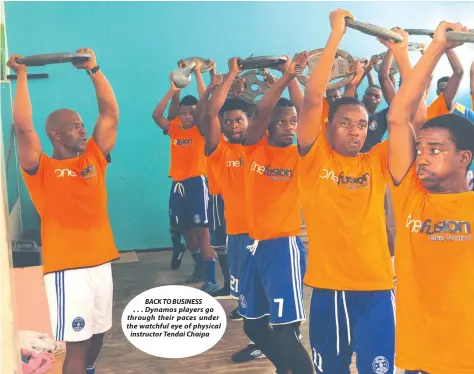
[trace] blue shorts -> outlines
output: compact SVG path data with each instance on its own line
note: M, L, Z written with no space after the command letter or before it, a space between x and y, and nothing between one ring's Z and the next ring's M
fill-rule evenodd
M251 243L251 241L248 234L242 234L238 235L227 235L227 247L228 259L230 274L230 283L231 295L233 299L238 299L240 294L240 282L242 270L245 263L246 259L250 254L249 250L247 248Z
M173 181L170 193L169 207L170 217L181 231L185 231L195 227L208 227L208 204L209 198L207 180L205 176L200 176L187 179L179 182Z
M359 373L374 373L379 374L394 373L395 328L394 305L394 295L392 291L339 291L319 289L313 289L310 305L310 319L309 323L310 341L315 369L318 374L349 374L353 351L357 354L356 364Z
M243 270L240 285L239 314L248 319L257 319L270 314L270 323L274 325L301 321L305 319L303 300L303 282L306 266L306 251L299 237L284 237L257 242L255 251L248 256Z
M227 239L226 230L226 222L224 216L224 202L220 194L218 195L210 195L209 198L208 213L209 221L210 241L211 247L217 250L222 249L226 249L226 243Z

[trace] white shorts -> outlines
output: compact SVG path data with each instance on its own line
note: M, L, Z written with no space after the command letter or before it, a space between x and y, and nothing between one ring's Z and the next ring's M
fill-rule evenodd
M50 314L52 333L56 341L75 342L87 340L96 334L106 333L112 326L112 315L113 285L111 263L108 263L95 267L62 271L46 274L44 278Z

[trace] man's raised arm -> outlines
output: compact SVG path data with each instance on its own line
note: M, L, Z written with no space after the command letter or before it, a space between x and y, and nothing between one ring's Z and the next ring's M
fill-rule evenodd
M365 71L360 62L361 61L356 61L351 67L355 72L356 73L352 81L347 84L344 88L344 97L355 97L357 93L357 88L360 84L360 83L363 78Z
M179 116L180 100L181 100L180 96L181 92L181 90L177 90L173 95L172 97L170 106L168 110L168 114L167 119L170 120L170 121ZM183 68L186 66L186 62L183 58L182 60L178 61L178 68Z
M421 123L422 119L415 119L423 115L423 110L424 102L423 98L426 86L435 67L442 55L448 50L461 44L457 43L448 42L445 37L447 28L451 28L456 31L463 31L462 27L458 24L454 24L442 22L436 30L433 41L429 46L417 64L409 73L406 79L403 76L403 83L393 100L388 115L388 125L389 135L388 139L389 153L389 169L395 184L399 184L403 179L416 158L415 140L416 136L413 124L416 120Z
M79 49L76 53L86 53L91 55L90 59L83 63L74 65L79 69L85 69L89 73L95 89L98 105L99 114L93 132L93 138L105 156L109 155L116 143L117 135L117 130L119 119L119 109L113 89L97 64L96 57L92 49Z
M168 132L170 125L170 120L164 116L165 110L169 102L176 94L179 90L174 83L172 78L173 74L170 74L170 79L171 85L170 89L163 98L158 104L155 108L152 114L152 117L156 124L166 133ZM178 113L179 115L179 110Z
M297 79L292 79L288 85L288 90L290 95L290 99L295 106L295 107L299 115L301 108L304 98L304 94L299 83ZM308 63L309 57L309 53L305 51L295 55L294 59L296 63L296 65L302 68L306 67ZM284 70L281 71L284 73Z
M16 59L22 57L18 55L12 55L7 64L17 75L17 82L16 91L13 103L13 123L18 145L19 160L22 168L29 174L35 174L38 168L42 152L41 144L37 133L33 125L32 108L28 87L27 76L27 69L25 65L21 65L16 62Z
M229 69L229 73L224 78L222 82L214 91L209 101L206 106L204 115L202 117L202 124L208 128L202 130L205 135L206 143L206 153L209 155L216 149L219 143L221 135L221 129L218 115L220 110L224 104L233 82L239 74L240 70L238 64L238 58L233 58L228 61Z
M202 65L200 61L197 61L196 64L195 68L193 70L194 73L196 78L197 87L198 95L199 97L205 93L206 88L203 77L202 78L201 67Z
M464 74L464 70L462 65L457 55L454 50L449 50L445 53L453 70L453 74L449 79L445 88L444 92L444 96L447 108L450 110L454 108L453 107L454 99L457 93L462 80Z
M306 85L304 97L301 109L297 131L299 150L302 155L306 154L319 136L321 124L321 119L323 107L324 94L329 83L334 59L340 42L346 30L346 24L345 17L354 18L349 12L339 9L330 14L330 21L332 29L331 33L322 55L317 65L311 74Z
M210 97L212 93L222 82L222 76L214 73L214 70L211 74L211 81L210 83L200 97L197 105L193 113L193 117L196 124L200 133L203 137L207 137L205 131L209 130L209 126L206 126L204 122L204 118L206 110Z
M384 98L388 105L390 105L396 93L396 89L392 79L391 80L390 72L394 57L392 51L389 49L383 58L379 69L378 76L379 81Z

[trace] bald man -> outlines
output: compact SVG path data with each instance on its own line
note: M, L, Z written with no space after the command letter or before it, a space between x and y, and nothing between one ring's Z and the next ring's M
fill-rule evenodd
M112 309L113 287L111 261L119 257L114 241L107 211L107 195L105 181L106 169L110 161L110 153L116 141L119 110L112 88L97 64L94 52L89 49L80 49L77 53L88 53L92 57L86 62L74 67L86 71L95 89L99 112L92 136L88 140L83 121L78 113L69 109L56 110L46 118L46 133L53 146L53 153L51 157L43 153L39 138L34 128L31 103L28 90L26 66L16 63L17 55L12 55L7 65L17 73L17 84L13 107L13 119L22 174L33 202L41 218L41 231L44 281L48 300L52 330L55 340L66 342L66 355L63 367L63 374L94 374L95 362L101 349L104 333L112 327Z

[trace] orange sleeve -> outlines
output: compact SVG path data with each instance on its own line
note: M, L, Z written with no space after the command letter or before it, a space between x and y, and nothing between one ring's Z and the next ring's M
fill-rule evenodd
M174 129L175 129L177 125L180 120L179 118L175 118L170 121L170 125L167 131L164 131L164 134L169 136L172 137Z
M387 181L390 179L390 175L388 165L388 141L386 140L374 146L369 152L370 157L375 161L373 162L379 163L384 177Z
M88 141L85 152L85 156L89 156L93 157L97 161L102 173L105 173L105 170L108 165L111 161L110 154L106 156L105 156L93 137L91 137Z
M298 164L300 179L304 184L312 183L314 178L318 178L319 174L316 172L321 166L323 161L330 156L330 147L328 144L324 133L320 133L318 137L308 153L303 156L299 156Z
M429 120L435 117L447 114L450 112L446 104L446 101L443 93L437 97L435 101L434 101L428 106L427 111L427 120Z
M212 163L217 163L221 157L224 147L223 143L223 139L221 138L216 148L211 154L207 156L208 160Z
M472 108L474 111L474 94L471 94Z
M402 212L406 210L406 206L418 195L426 193L426 191L416 173L416 164L415 161L399 185L395 185L392 180L390 184L392 191L392 205L397 217L398 213L396 212Z

